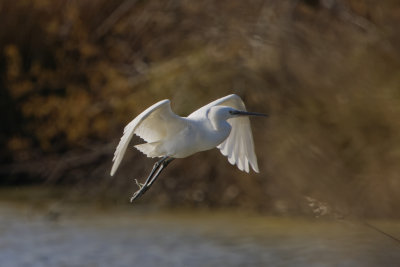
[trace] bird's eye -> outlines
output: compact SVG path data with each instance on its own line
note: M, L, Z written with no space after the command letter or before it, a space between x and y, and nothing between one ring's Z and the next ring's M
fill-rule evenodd
M229 110L229 112L232 116L234 114L232 110Z

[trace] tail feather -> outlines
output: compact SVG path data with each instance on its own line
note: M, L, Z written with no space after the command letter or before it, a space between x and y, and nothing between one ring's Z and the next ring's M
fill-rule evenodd
M157 150L157 146L161 143L159 142L154 142L150 143L146 143L133 146L148 157L155 158L153 157L158 157L160 156Z

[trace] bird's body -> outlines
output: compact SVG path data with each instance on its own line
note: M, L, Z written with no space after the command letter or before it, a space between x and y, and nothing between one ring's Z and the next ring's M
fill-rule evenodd
M121 161L133 134L140 136L146 143L134 146L149 157L163 157L159 164L169 158L168 164L173 158L184 158L201 151L209 150L213 148L218 147L224 155L228 156L229 163L237 165L239 169L249 172L249 163L254 171L258 172L257 160L254 151L254 147L249 118L242 115L262 115L262 114L246 112L243 101L236 95L228 95L209 104L195 111L187 117L181 117L172 112L169 100L162 100L148 108L133 120L125 127L123 135L114 155L114 163L111 172L113 176ZM150 185L155 180L156 177L149 177ZM153 169L155 172L156 166Z
M162 139L154 142L134 146L149 157L158 157L169 156L175 158L185 158L197 152L208 150L214 148L224 141L228 137L232 127L226 122L220 124L217 130L213 128L210 120L205 117L193 118L190 117L186 118L181 118L182 127L180 127L173 129Z

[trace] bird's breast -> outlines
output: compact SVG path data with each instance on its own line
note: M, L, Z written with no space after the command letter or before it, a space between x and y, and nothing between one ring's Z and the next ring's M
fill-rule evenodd
M208 125L203 123L192 123L194 124L189 124L187 128L180 132L174 139L174 143L171 148L173 151L173 157L179 158L183 158L189 156L198 152L203 151L209 150L214 148L224 141L229 135L230 131L230 126L229 124L221 129L214 129Z

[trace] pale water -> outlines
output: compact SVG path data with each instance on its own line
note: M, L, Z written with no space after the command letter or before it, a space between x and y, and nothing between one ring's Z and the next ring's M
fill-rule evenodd
M138 266L143 267L160 266L326 266L400 266L400 245L389 238L357 222L331 221L323 221L319 219L277 218L260 216L243 213L170 211L147 210L133 206L122 208L116 212L115 208L98 208L86 206L62 206L50 204L45 208L36 208L31 205L11 202L0 202L0 266ZM400 237L400 222L372 222L392 235Z

